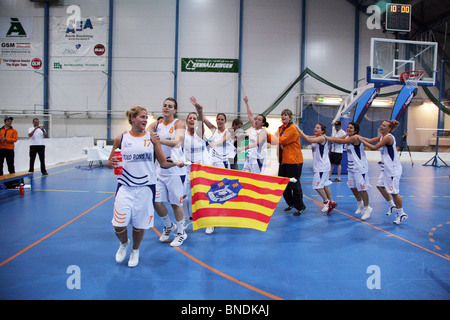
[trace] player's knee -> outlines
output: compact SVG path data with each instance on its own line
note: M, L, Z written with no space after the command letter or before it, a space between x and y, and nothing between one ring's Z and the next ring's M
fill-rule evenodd
M114 231L116 234L120 234L126 231L126 227L114 227Z

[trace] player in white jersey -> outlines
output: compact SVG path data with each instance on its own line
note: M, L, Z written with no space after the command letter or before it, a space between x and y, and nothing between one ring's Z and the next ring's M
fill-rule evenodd
M237 150L238 153L248 148L248 154L244 164L243 171L263 174L264 172L266 161L266 155L267 131L263 128L267 128L269 126L264 115L260 114L255 118L254 118L249 106L247 97L243 97L247 107L247 114L252 127L249 134L249 144L243 147L239 147Z
M329 157L328 142L325 136L326 126L320 123L317 123L314 129L314 136L308 136L304 134L302 130L298 129L300 133L301 138L312 144L313 162L313 168L314 172L313 181L313 187L319 194L322 197L324 205L321 211L329 213L337 206L336 202L332 200L331 192L328 186L333 183L329 180L329 172L331 167Z
M209 144L211 156L211 164L212 166L230 169L229 159L235 157L236 153L236 149L231 142L232 136L229 130L225 128L226 122L226 116L223 112L216 115L216 126L214 125L204 116L203 120L207 127L212 131L212 135L209 140ZM210 234L214 232L215 228L213 227L207 227L204 233Z
M360 127L358 123L354 122L349 122L346 132L347 136L345 137L327 137L328 140L336 144L347 144L348 166L348 180L347 184L357 200L357 209L354 214L358 214L362 213L361 219L364 220L368 219L373 209L369 205L369 199L368 190L370 187L368 171L368 163L364 149L364 146L355 135L359 133Z
M236 153L236 149L231 142L232 135L229 130L225 127L226 123L226 116L223 112L216 115L216 125L214 125L205 117L203 117L203 121L212 132L212 135L209 140L211 142L209 143L211 154L211 162L212 166L224 168L229 169L230 167L229 158L234 158Z
M130 242L127 233L127 226L131 223L133 227L132 235L133 241L132 251L128 263L128 267L135 267L139 261L139 247L144 235L144 230L153 226L153 219L156 177L155 166L153 157L154 153L162 166L171 167L176 165L166 161L157 137L146 130L148 114L144 107L136 106L126 112L128 120L132 126L130 130L116 137L110 156L106 164L108 168L112 169L120 165L114 155L116 149L121 148L123 173L117 176L118 186L115 198L112 223L116 235L120 241L120 245L116 255L116 262L120 263L125 259Z
M191 163L210 165L210 156L206 141L204 138L203 113L203 108L196 100L194 96L189 99L196 109L197 112L190 112L187 117L186 124L186 129L183 144L183 148L186 159L189 163ZM184 219L185 219L184 225L185 229L192 221L192 201L190 179L190 164L186 165L185 193L183 203L183 210L185 215ZM200 124L197 120L200 119Z
M164 223L164 228L160 240L161 242L168 240L171 233L176 231L175 239L169 244L172 246L180 246L187 237L187 235L184 230L184 214L182 205L184 192L184 183L186 172L184 168L175 167L167 169L158 166L157 171L157 177L155 205L156 212L162 219ZM174 118L178 110L176 100L172 98L167 98L163 104L162 111L164 120L160 123L156 121L149 126L149 132L156 132L160 140L165 157L170 160L176 162L184 161L184 157L181 146L184 138L185 128L185 121ZM166 207L163 202L169 202L174 212L176 224L171 221Z
M379 129L381 135L380 136L369 139L358 136L362 143L371 149L376 150L380 149L382 160L382 171L379 177L377 188L389 204L389 209L386 215L389 215L395 212L396 214L396 218L393 224L399 224L408 218L408 215L404 212L403 207L402 199L399 193L399 183L402 172L402 168L396 146L395 137L390 133L395 130L399 123L395 120L387 120L382 122ZM373 143L377 143L374 146Z

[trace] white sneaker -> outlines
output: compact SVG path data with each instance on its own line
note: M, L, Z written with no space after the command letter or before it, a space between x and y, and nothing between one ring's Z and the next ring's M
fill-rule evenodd
M183 233L178 233L176 234L174 239L170 244L170 246L174 247L178 247L178 246L182 245L182 244L187 237L187 233L183 231Z
M389 205L389 209L387 213L385 214L388 216L392 215L391 214L395 212L396 206L394 205Z
M362 201L360 203L358 200L357 209L355 212L355 214L360 214L362 211L364 207L364 205Z
M398 213L394 222L393 223L397 225L398 225L402 222L406 220L408 217L408 215L407 214L403 212L404 213Z
M177 229L176 225L172 222L172 223L171 227L167 228L168 227L164 227L163 231L159 239L159 241L163 242L169 239L170 234Z
M208 227L205 229L205 233L208 234L212 234L214 232L215 228L216 227Z
M130 257L128 263L128 267L136 267L138 265L139 261L139 249L136 250L132 249L131 252Z
M322 212L327 212L329 208L330 202L331 201L327 201L323 203L325 204L324 205L322 209Z
M124 244L120 243L120 245L115 257L117 263L121 263L125 258L127 254L127 251L130 245L130 240L128 239L127 243Z
M365 208L363 208L361 220L365 220L369 218L372 211L373 210L372 207L368 206Z

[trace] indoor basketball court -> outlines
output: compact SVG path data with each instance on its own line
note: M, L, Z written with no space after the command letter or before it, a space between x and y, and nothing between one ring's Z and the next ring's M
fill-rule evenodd
M339 183L333 183L330 187L338 206L329 214L322 213L320 199L312 186L312 159L305 160L301 181L307 209L299 218L283 211L286 206L283 198L274 212L266 232L241 228L219 228L211 235L206 235L203 228L192 232L192 224L188 228L188 238L178 249L158 241L162 226L161 218L155 217L155 228L147 231L141 245L140 264L135 268L129 268L125 262L117 264L114 257L119 243L114 234L111 223L116 182L112 170L96 167L86 171L86 161L50 168L48 177L35 174L33 191L26 190L23 196L16 190L3 191L0 195L2 203L0 214L3 218L1 238L2 247L0 261L1 299L99 299L262 300L282 299L287 300L394 299L445 300L449 298L447 280L450 257L450 222L447 215L450 195L449 169L423 166L416 160L412 166L408 154L402 153L404 173L401 180L401 194L408 219L400 225L393 225L394 217L385 215L387 204L373 185L370 191L370 204L374 209L370 218L364 222L355 213L356 201L346 183L346 177ZM376 160L370 160L370 179L374 185L380 169Z
M170 314L196 314L178 307L206 301L243 301L247 307L254 301L297 300L450 300L450 153L449 122L447 8L438 1L417 1L411 4L372 1L288 0L172 1L56 0L2 1L0 23L1 119L5 120L3 145L11 123L19 133L14 143L16 171L6 175L0 175L0 300L144 300L169 301ZM266 194L269 199L249 196L240 203L265 210L276 205L264 232L250 226L226 227L216 225L212 235L188 225L182 245L172 247L173 233L167 241L159 241L165 222L157 214L145 216L145 223L154 221L139 247L139 263L129 268L130 249L122 263L115 262L123 226L112 224L119 175L104 165L127 131L132 137L123 144L130 148L144 141L144 147L129 152L123 166L137 159L135 181L153 188L156 172L153 167L154 154L173 163L172 153L176 118L185 119L196 110L214 123L221 114L225 128L231 128L233 120L242 120L243 138L257 131L251 116L267 117L268 133L283 135L281 115L287 108L292 115L290 122L311 136L317 123L328 126L327 137L335 133L335 125L345 130L350 122L357 122L362 137L377 138L382 122L399 121L398 129L392 133L397 149L389 145L389 154L394 159L398 151L402 167L399 190L407 220L398 221L376 186L381 170L380 151L366 151L369 167L369 204L373 210L367 219L356 213L357 201L347 182L347 150L342 151L342 174L328 187L337 206L328 213L314 185L312 146L301 139L303 163L300 181L306 210L295 215L281 195L279 202L272 189ZM47 172L39 173L37 162L29 165L31 120L37 117L49 132L45 145ZM278 153L284 149L274 144L257 160L266 175L278 175ZM166 130L162 139L169 153L155 149L147 131L154 123L155 132ZM197 140L204 152L219 128L209 127ZM205 217L224 218L215 210L220 203L203 199ZM232 155L245 162L248 139L239 153L235 144ZM142 135L131 135L139 115ZM160 113L167 128L157 131ZM171 205L165 201L171 220L176 221ZM21 185L16 188L4 183L12 180ZM207 176L199 190L214 179ZM132 225L127 225L128 236L132 241ZM233 157L223 151L224 162ZM139 114L131 115L132 108L140 108ZM131 182L130 191L140 183ZM200 110L194 101L202 101ZM164 176L159 181L173 181Z

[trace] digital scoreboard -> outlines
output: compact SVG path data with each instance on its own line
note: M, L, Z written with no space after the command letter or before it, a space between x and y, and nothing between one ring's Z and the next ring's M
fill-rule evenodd
M408 4L403 4L387 3L386 6L386 30L391 31L409 32L411 29L411 12L412 6Z

